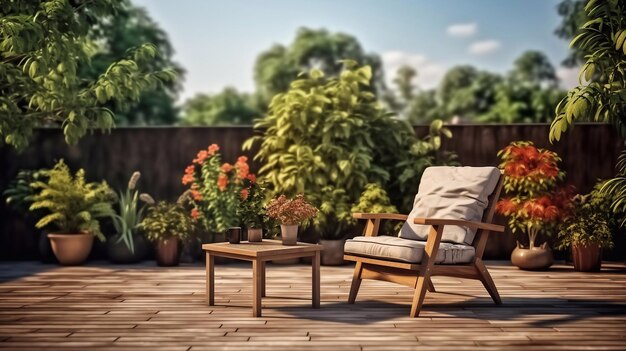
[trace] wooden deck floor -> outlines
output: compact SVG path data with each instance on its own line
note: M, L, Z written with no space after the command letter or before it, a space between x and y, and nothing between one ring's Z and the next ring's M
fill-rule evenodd
M505 305L495 307L478 282L436 277L434 283L439 292L428 294L420 319L408 318L412 293L411 289L383 282L364 281L356 305L346 304L353 266L322 267L322 309L310 309L310 267L268 265L267 280L268 297L263 300L263 318L251 318L251 269L247 264L217 265L216 270L216 307L205 306L203 266L188 266L165 269L156 267L150 262L138 266L91 265L83 267L61 267L36 263L0 263L0 349L84 350L89 349L140 350L243 350L252 349L275 350L397 350L408 349L431 350L539 350L626 349L626 268L622 265L610 265L598 274L574 273L569 266L557 266L549 272L523 272L505 263L492 262L488 265L503 298Z

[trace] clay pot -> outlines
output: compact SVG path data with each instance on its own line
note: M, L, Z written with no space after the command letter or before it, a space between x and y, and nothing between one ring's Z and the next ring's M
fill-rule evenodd
M518 243L517 247L512 251L511 260L512 264L523 270L544 270L549 268L554 262L553 254L550 248L545 243L538 247L524 248Z
M48 235L53 252L61 265L80 265L86 260L91 250L93 243L93 235L84 233L76 234L54 234L52 233Z
M344 257L344 250L345 240L320 240L320 244L323 246L323 250L321 253L321 264L328 266L335 266L344 264L343 255Z
M572 245L572 255L574 267L574 271L589 272L600 271L602 263L602 247L599 245L591 245L587 246L577 245Z
M283 245L293 246L297 245L298 225L289 225L281 224L281 237Z
M159 266L178 266L180 257L179 252L179 242L177 238L170 238L168 239L163 239L158 241L156 245L156 261Z
M261 242L263 238L263 234L262 229L258 228L248 228L247 231L248 241L251 242Z

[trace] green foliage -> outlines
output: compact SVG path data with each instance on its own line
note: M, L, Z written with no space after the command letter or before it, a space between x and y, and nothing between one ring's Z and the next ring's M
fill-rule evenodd
M598 206L599 201L601 205L604 201L600 198L598 198L599 192L596 191L584 196L576 196L575 201L574 210L572 216L568 217L559 227L558 238L558 249L567 249L573 245L582 246L599 245L605 248L609 248L613 247L612 233L610 225L610 212L606 212L607 208L603 206Z
M213 95L200 94L186 101L183 107L182 119L184 124L189 125L214 125L237 124L252 124L253 120L262 116L262 112L258 109L252 96L238 92L233 88L226 88L220 93Z
M14 179L9 184L3 193L7 205L21 214L27 214L35 196L38 191L31 185L34 183L45 179L44 170L20 170Z
M397 208L392 203L386 191L379 184L373 183L368 183L365 187L357 203L351 208L351 212L356 213L398 213ZM390 234L395 232L400 228L395 228L394 223L387 221L382 227L380 231L383 234ZM396 224L402 225L402 223L396 222Z
M89 36L96 46L96 53L92 56L90 64L83 64L79 66L78 73L81 77L89 81L93 81L113 63L123 59L127 56L127 52L146 43L150 43L158 48L160 54L142 64L148 71L155 71L171 69L182 79L184 71L181 66L172 59L174 51L167 35L149 15L144 8L133 6L129 0L122 0L119 5L114 15L105 20L100 21L90 29ZM119 108L113 104L106 104L115 114L116 123L120 125L173 124L177 121L178 110L175 106L178 92L181 88L180 79L165 81L154 89L142 92L137 101L131 101L126 108Z
M237 210L237 215L241 223L242 223L248 228L262 228L266 220L265 218L266 212L265 208L266 196L266 190L265 186L258 183L252 183L248 189L247 196L239 204Z
M95 80L85 81L78 73L79 67L90 63L96 47L90 36L93 26L110 20L123 5L122 0L110 0L79 2L71 2L64 0L49 0L45 1L16 1L4 2L1 8L0 27L0 74L3 78L0 84L0 135L6 143L20 149L27 145L35 126L62 124L66 141L74 144L91 129L110 130L114 125L114 113L105 106L112 104L122 107L128 103L139 99L143 91L154 88L175 77L174 70L151 70L149 65L159 53L153 44L144 44L129 51L124 58L111 63Z
M136 233L138 224L142 221L144 207L139 205L139 199L149 204L154 204L153 198L149 195L145 193L139 194L136 185L141 175L140 172L135 171L131 177L125 192L120 191L118 199L118 212L112 216L114 226L119 236L118 242L123 241L132 254L134 251L134 240L133 235Z
M149 240L155 242L175 238L182 240L188 239L195 229L194 223L187 210L181 204L160 201L153 205L148 207L147 214L139 224L138 229L142 230L145 235Z
M556 116L551 126L550 135L550 141L558 140L565 131L577 120L605 122L613 124L624 139L626 136L626 3L618 0L608 0L602 1L590 0L585 7L585 12L589 20L581 27L578 35L571 41L570 46L579 48L585 55L586 62L581 69L579 76L579 86L572 89L556 108Z
M626 226L626 151L622 151L619 157L617 167L617 173L616 177L603 183L600 189L594 188L595 193L598 193L598 197L605 199L610 199L611 203L609 213L613 213L613 220L619 223L620 226Z
M297 78L298 74L316 68L333 77L339 75L342 70L341 60L356 60L360 65L370 65L374 82L369 89L375 92L381 92L385 90L381 61L378 56L366 53L355 37L342 33L331 33L324 29L316 30L300 27L293 42L288 46L276 45L259 55L255 63L254 72L256 87L262 105L266 106L273 96L288 90L292 81Z
M560 23L554 33L560 38L568 41L575 36L581 26L588 21L587 15L584 9L587 0L562 0L557 7L557 12L562 18ZM563 63L566 66L571 67L585 63L584 52L575 48L570 48L570 53Z
M88 233L98 237L103 242L105 239L100 229L99 218L110 217L115 214L112 205L115 199L115 194L104 181L100 183L87 183L85 179L85 172L81 168L73 177L68 167L61 159L51 170L42 171L46 179L45 181L36 181L31 185L37 192L30 207L31 211L43 209L50 212L37 222L36 227L41 229L48 226L53 225L59 233L69 234Z

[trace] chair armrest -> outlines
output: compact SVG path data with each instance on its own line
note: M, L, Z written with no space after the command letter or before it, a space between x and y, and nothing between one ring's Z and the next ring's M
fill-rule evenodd
M414 221L415 224L430 225L451 225L467 227L475 229L480 229L492 231L497 232L504 232L504 226L488 223L479 222L462 220L452 219L421 218L415 218Z
M353 218L358 219L365 219L396 220L403 221L407 220L408 216L408 215L401 214L385 213L353 213Z

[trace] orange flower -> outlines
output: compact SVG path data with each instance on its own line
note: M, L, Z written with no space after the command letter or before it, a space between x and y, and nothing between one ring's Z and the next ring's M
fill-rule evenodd
M252 182L254 182L252 183L256 182L256 178L255 174L251 173L249 175L248 173L247 179Z
M240 156L239 158L238 156L237 163L247 163L248 158L245 156Z
M202 200L202 196L200 192L198 190L192 189L190 193L191 193L192 198L196 201L198 201Z
M202 164L204 161L209 155L207 151L206 150L202 150L198 152L197 157L197 158L192 161L197 164Z
M231 171L233 167L232 165L228 163L224 163L221 167L221 171L225 173L227 173Z
M213 144L208 147L208 152L209 156L214 156L219 149L220 149L218 145L217 144Z
M246 188L245 188L241 190L241 196L243 200L246 200L248 198L249 194L249 190Z
M496 205L496 210L497 212L506 216L510 215L516 211L517 211L518 206L517 206L516 202L511 199L501 199Z
M195 170L195 167L192 165L188 165L190 166L187 166L185 170L185 174L193 174Z
M217 183L218 187L221 191L223 191L225 190L228 183L228 179L225 174L220 174L218 177Z
M191 210L191 216L194 220L198 218L200 215L199 211L195 208Z

